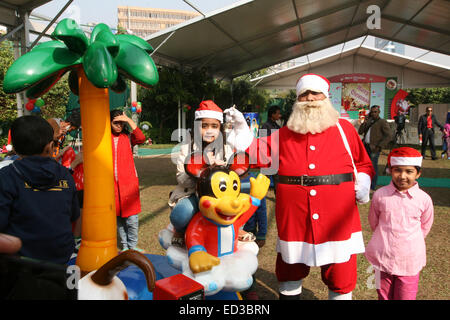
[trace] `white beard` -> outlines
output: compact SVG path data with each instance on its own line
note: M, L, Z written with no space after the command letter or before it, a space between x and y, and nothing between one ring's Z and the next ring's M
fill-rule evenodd
M314 134L322 132L336 124L339 118L339 112L333 108L330 100L327 98L323 100L301 102L297 101L294 103L292 112L287 123L287 127L291 130L297 133L304 134L309 133Z

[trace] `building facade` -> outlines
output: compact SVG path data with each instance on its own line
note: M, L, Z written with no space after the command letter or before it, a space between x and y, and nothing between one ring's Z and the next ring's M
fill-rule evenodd
M118 6L118 26L130 31L135 35L144 38L151 34L199 16L200 14L196 12L166 9L147 8L126 6Z

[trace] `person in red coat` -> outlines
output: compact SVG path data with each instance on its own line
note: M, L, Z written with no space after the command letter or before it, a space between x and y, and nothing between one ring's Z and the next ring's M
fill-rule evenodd
M240 112L231 108L224 111L231 119L237 134L226 139L239 150L251 145L247 152L257 159L257 165L266 164L279 175L276 190L276 219L278 232L277 247L276 276L279 282L280 299L299 299L302 288L302 281L309 273L311 265L321 267L322 279L329 289L329 299L351 299L351 293L356 285L357 275L356 254L365 252L357 202L364 203L369 201L370 184L374 171L369 157L356 130L349 121L339 118L339 112L333 108L328 96L329 80L317 74L306 74L299 78L296 86L297 92L297 100L292 109L292 113L286 125L267 138L253 139L245 128L245 120Z
M144 143L146 139L144 135L132 119L126 116L121 109L111 110L110 117L111 115L112 146L115 188L115 196L117 220L119 239L122 247L122 251L130 249L142 251L142 249L137 248L138 238L138 214L141 210L139 190L139 182L136 169L134 163L132 148L135 145ZM127 133L126 124L131 128L131 133Z

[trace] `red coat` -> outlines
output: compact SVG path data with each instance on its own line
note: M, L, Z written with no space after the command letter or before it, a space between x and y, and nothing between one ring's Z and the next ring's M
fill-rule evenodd
M145 136L139 128L137 128L129 135L122 133L118 135L111 134L112 142L113 161L115 190L116 212L117 215L125 218L139 213L141 210L139 191L139 182L136 169L134 163L132 148L135 145L145 143ZM117 146L115 143L113 138L118 137Z
M277 183L276 196L276 217L278 232L277 252L281 252L283 260L288 264L303 263L312 266L320 266L325 264L346 262L352 254L365 252L358 209L355 198L354 182L345 182L337 185L304 186ZM262 149L261 144L266 142L274 160L279 155L278 175L295 176L305 175L316 176L354 172L350 156L345 147L337 126L334 126L318 134L298 134L284 127L267 138L260 138L258 142L258 148ZM365 150L360 138L352 124L346 120L338 120L349 143L357 171L373 176L374 173L370 158ZM256 149L254 140L249 152ZM259 164L265 160L259 158Z

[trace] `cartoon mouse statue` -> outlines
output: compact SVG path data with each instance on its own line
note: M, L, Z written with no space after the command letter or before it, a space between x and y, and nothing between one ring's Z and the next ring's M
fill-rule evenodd
M266 196L270 183L270 179L264 175L260 174L255 178L250 178L250 194L240 192L241 187L239 177L247 173L250 167L248 154L242 153L233 155L225 166L210 166L204 161L202 153L193 153L185 165L185 171L198 180L196 189L199 200L199 212L194 215L187 228L185 235L186 249L173 246L167 247L167 255L171 264L175 267L181 268L182 272L204 286L206 296L215 294L221 290L228 291L242 291L248 289L253 281L252 276L258 265L256 256L258 252L257 245L251 242L254 246L238 245L238 238L239 228L244 225L257 209L261 199Z

